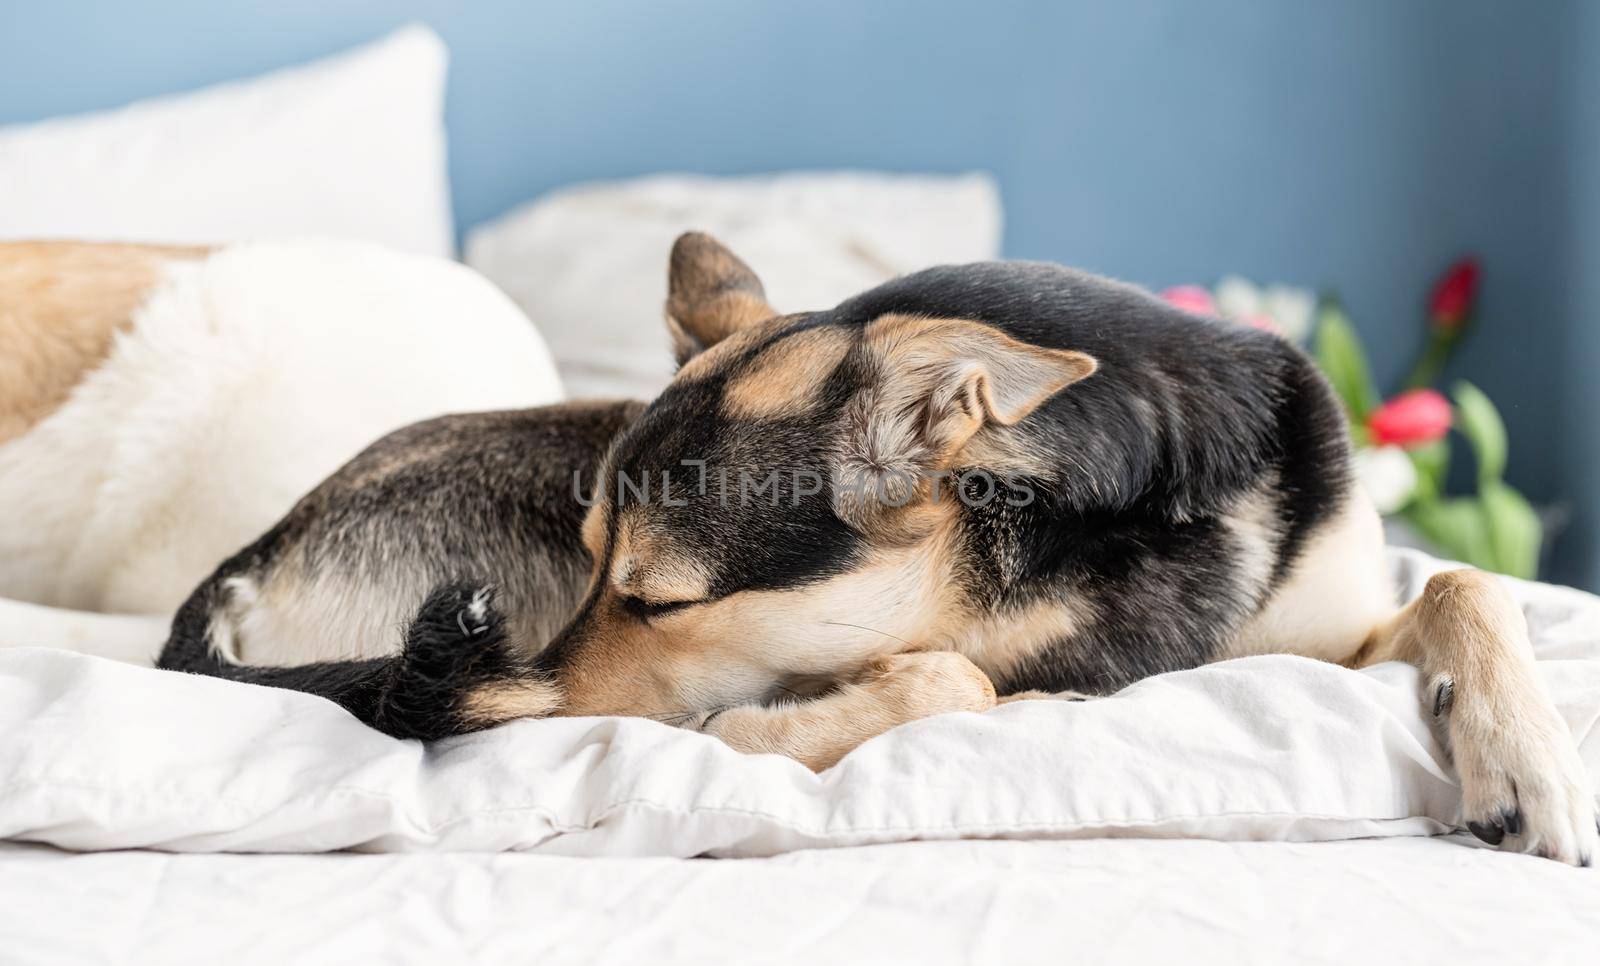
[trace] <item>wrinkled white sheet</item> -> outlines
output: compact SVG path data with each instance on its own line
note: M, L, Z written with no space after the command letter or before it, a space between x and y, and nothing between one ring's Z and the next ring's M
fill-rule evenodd
M802 848L981 837L1052 839L1114 835L1298 841L1438 833L1457 820L1458 792L1440 747L1419 707L1417 673L1399 664L1357 672L1287 655L1249 658L1147 680L1114 697L1084 703L1022 702L981 715L950 715L915 723L869 742L821 777L784 758L739 755L712 739L640 719L565 719L523 722L426 747L373 733L332 704L305 695L138 668L62 652L29 649L0 653L0 837L82 849L154 848L184 851L464 850L622 856L771 855ZM1581 744L1592 774L1600 774L1600 601L1575 591L1516 583L1533 627L1544 675ZM1434 564L1412 553L1396 556L1401 581L1416 588Z
M588 859L520 854L316 855L178 855L148 852L71 854L40 846L0 846L0 961L57 964L109 961L172 964L522 963L673 964L1044 964L1116 962L1204 964L1450 964L1594 963L1600 928L1600 873L1480 848L1468 837L1327 843L1233 843L1130 839L1057 842L959 841L808 851L754 860Z

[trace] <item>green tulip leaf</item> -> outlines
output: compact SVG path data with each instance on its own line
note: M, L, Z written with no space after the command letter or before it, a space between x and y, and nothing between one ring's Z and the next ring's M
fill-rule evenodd
M1319 308L1317 332L1314 344L1314 356L1341 400L1354 427L1363 427L1368 416L1380 401L1359 336L1338 301L1333 298L1324 298Z
M1493 570L1525 579L1535 579L1543 535L1542 524L1535 510L1519 492L1503 482L1492 480L1482 484L1479 498L1494 556Z
M1442 496L1450 457L1450 447L1446 438L1408 450L1408 454L1417 472L1417 482L1413 499L1421 501L1437 499Z
M1460 381L1454 386L1453 393L1456 403L1457 427L1470 443L1476 457L1480 491L1486 490L1489 483L1499 481L1505 470L1508 448L1507 433L1502 419L1496 408L1484 393L1468 382Z
M1405 519L1445 557L1487 569L1494 569L1495 555L1486 517L1477 499L1453 498L1413 503L1404 513Z
M1487 486L1477 498L1453 498L1413 503L1402 515L1443 556L1487 570L1527 579L1535 578L1542 536L1542 525L1531 505L1513 488L1497 481Z

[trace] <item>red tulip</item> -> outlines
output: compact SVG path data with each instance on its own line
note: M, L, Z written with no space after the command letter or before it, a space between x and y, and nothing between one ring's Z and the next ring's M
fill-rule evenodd
M1245 325L1283 337L1285 333L1271 315L1264 313L1258 313L1243 320Z
M1369 416L1368 427L1374 445L1397 445L1409 449L1433 442L1443 437L1452 424L1452 409L1445 397L1433 389L1418 389L1403 393L1379 407Z
M1190 313L1205 316L1217 316L1218 312L1212 294L1204 287L1193 285L1181 285L1166 289L1161 294L1162 298L1176 307Z
M1430 303L1429 312L1434 325L1440 329L1450 331L1458 329L1465 321L1471 312L1475 301L1480 271L1479 260L1474 256L1467 256L1455 262L1436 284Z

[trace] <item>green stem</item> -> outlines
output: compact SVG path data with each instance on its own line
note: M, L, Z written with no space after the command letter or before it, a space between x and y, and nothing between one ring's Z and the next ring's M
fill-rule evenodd
M1404 384L1404 388L1408 390L1432 387L1439 378L1455 346L1458 335L1457 330L1431 329L1428 343Z

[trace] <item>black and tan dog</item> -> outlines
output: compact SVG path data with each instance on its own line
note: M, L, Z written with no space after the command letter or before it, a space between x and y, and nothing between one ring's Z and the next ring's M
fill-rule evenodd
M1579 864L1596 851L1595 810L1573 739L1536 678L1522 614L1493 578L1471 570L1441 574L1405 609L1393 601L1377 516L1352 483L1345 423L1324 379L1298 350L1271 335L1189 316L1136 289L1049 264L984 264L933 269L896 280L827 311L778 316L749 268L707 236L686 235L672 252L668 314L682 369L654 404L591 404L433 420L385 437L310 494L272 531L223 565L182 608L161 665L325 694L389 733L430 738L539 714L643 714L704 730L745 751L776 751L823 768L865 739L909 719L949 710L985 710L1000 696L1101 695L1149 675L1245 654L1284 650L1356 666L1399 658L1425 671L1425 707L1443 723L1463 783L1465 816L1481 839Z

